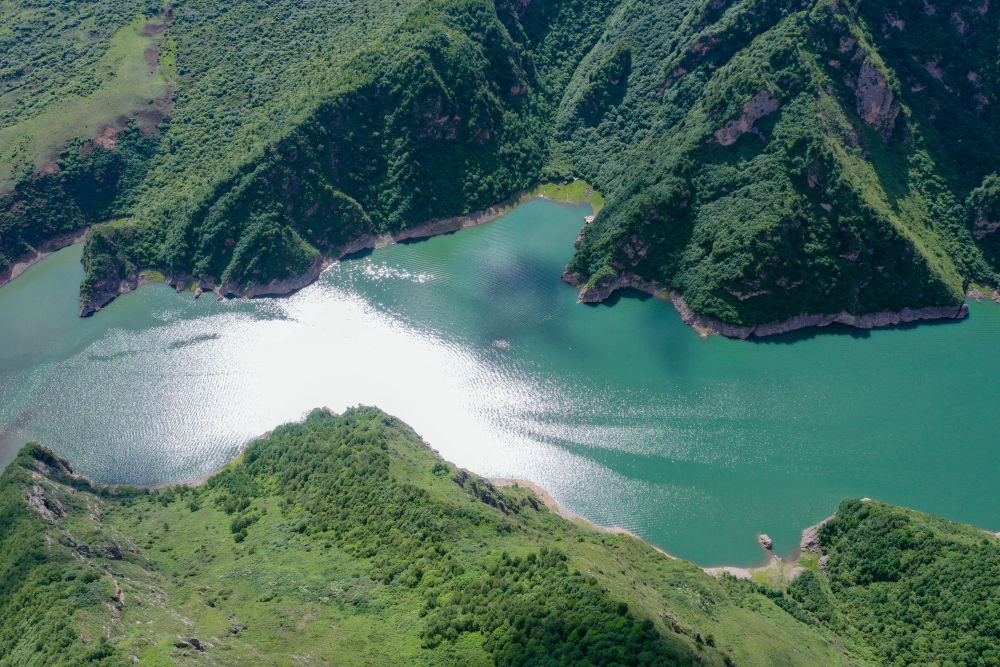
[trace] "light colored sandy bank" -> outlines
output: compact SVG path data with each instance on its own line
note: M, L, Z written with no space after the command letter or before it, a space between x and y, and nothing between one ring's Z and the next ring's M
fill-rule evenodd
M641 541L646 541L625 528L613 526L600 526L560 505L545 489L534 483L526 480L499 478L492 478L488 480L499 488L516 486L530 489L550 511L569 521L586 528L610 534L624 534ZM679 560L679 558L654 545L649 544L652 548L671 559Z
M0 288L19 277L30 267L58 250L83 241L89 229L88 227L72 232L56 236L41 244L35 251L19 257L17 261L6 269L0 272Z
M860 329L874 329L927 320L960 320L966 318L969 312L968 305L964 303L951 306L932 306L914 309L858 314L843 312L828 314L814 314L804 313L785 320L749 326L734 325L694 312L679 292L629 273L624 274L597 286L588 285L586 276L576 271L565 271L562 277L564 282L579 289L578 302L589 304L603 303L619 291L632 289L672 303L684 323L692 328L702 336L716 335L744 340L753 337L767 337L813 327L824 327L837 323ZM1000 302L1000 294L995 293L996 298L981 292L977 292L969 298L987 298Z

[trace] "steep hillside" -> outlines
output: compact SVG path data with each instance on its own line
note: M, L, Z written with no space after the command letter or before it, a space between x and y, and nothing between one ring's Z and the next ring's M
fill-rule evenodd
M135 657L154 665L183 659L206 664L678 664L996 664L1000 613L994 594L1000 582L1000 539L977 529L872 501L847 500L807 544L791 584L761 572L752 581L711 577L690 563L670 558L631 536L598 531L551 514L528 489L497 486L439 459L408 427L375 408L356 408L340 416L317 410L304 423L280 427L199 487L175 486L153 491L122 487L95 487L55 454L40 445L28 444L0 479L0 665L127 663Z
M197 284L229 295L288 291L315 278L323 259L375 243L376 236L485 208L537 183L582 176L603 192L608 205L587 228L564 277L592 303L623 287L674 291L677 304L734 335L765 334L783 328L755 326L796 317L793 326L839 319L861 325L897 321L901 310L904 318L963 316L962 300L970 286L997 287L1000 258L996 197L998 130L996 72L999 9L994 3L810 0L601 0L541 2L470 0L219 3L185 0L168 5L98 0L79 16L28 6L3 5L0 34L16 56L0 62L0 156L8 172L0 203L0 281L15 261L65 233L96 223L87 243L81 310L86 315L137 283L141 268L157 268L179 287Z
M112 217L123 208L122 194L136 185L148 168L158 138L157 125L172 111L171 69L161 65L159 54L172 15L147 2L121 1L72 4L41 2L0 2L0 254L0 285L11 277L11 265L36 251L67 244L77 229Z
M0 665L120 663L134 656L155 664L183 659L209 664L526 664L727 664L837 664L845 661L846 646L788 596L732 579L714 580L690 563L669 559L633 537L599 532L567 522L546 510L530 491L502 488L439 460L409 428L374 408L358 408L340 417L316 410L304 424L281 427L200 487L172 487L152 493L127 488L95 489L48 449L29 444L0 480Z
M862 313L959 304L970 281L996 285L995 252L984 255L973 236L986 248L995 229L982 213L972 223L963 204L971 191L997 168L996 31L1000 9L990 3L770 1L703 2L682 17L653 3L632 3L617 14L571 85L560 111L564 153L575 156L582 174L604 191L610 204L587 231L565 279L584 287L583 300L601 300L621 284L649 282L676 289L695 312L732 324L753 325L810 313ZM628 73L602 73L628 52Z
M831 588L824 595L814 581L803 579L793 584L792 597L812 611L832 602L833 611L818 615L832 628L856 627L873 647L878 659L887 664L916 664L951 663L970 665L988 665L1000 663L1000 602L995 598L1000 585L1000 536L925 514L872 501L845 500L838 509L835 518L820 529L819 540L827 554L826 572Z
M85 315L136 284L139 268L157 268L182 285L196 279L225 293L278 293L315 277L321 258L372 242L374 237L438 217L459 215L490 206L533 184L544 171L548 137L545 118L552 116L560 87L597 36L596 31L613 2L551 4L521 25L518 5L466 0L345 3L275 3L226 5L190 0L156 14L169 21L156 55L172 77L170 117L151 131L125 119L113 135L145 138L139 151L120 139L111 147L81 138L38 174L26 172L0 203L0 270L56 233L113 218L114 223L94 226L85 253L86 276L80 292ZM61 40L42 32L54 50L64 48ZM66 32L79 29L69 20L57 25ZM92 190L111 193L95 205Z

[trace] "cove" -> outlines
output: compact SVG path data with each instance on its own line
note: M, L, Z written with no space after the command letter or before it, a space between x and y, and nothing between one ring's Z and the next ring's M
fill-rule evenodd
M867 496L1000 530L997 394L1000 387L1000 307L972 302L968 321L862 332L836 327L754 342L699 338L666 302L629 294L609 305L583 306L560 278L587 209L536 200L485 226L359 255L330 268L317 283L287 298L220 302L152 284L122 297L89 319L76 318L80 245L55 253L0 290L0 464L6 464L27 440L44 441L99 481L129 483L176 481L210 473L236 454L246 441L319 406L376 405L408 422L445 458L487 476L529 479L548 489L559 502L599 524L621 526L678 556L706 565L755 564L764 558L754 538L759 531L772 535L778 554L795 550L800 529L829 515L844 496Z

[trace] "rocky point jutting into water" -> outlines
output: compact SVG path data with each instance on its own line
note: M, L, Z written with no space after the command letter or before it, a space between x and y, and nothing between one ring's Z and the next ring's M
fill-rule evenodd
M121 74L88 97L89 133L38 133L36 115L58 115L41 83L13 70L4 75L21 97L0 134L0 154L13 166L0 201L0 271L60 232L90 224L81 294L84 315L138 284L145 270L231 295L272 294L298 288L317 275L327 259L430 220L469 214L539 182L567 183L574 174L593 184L607 204L585 228L568 270L590 299L620 284L670 286L698 319L721 331L757 336L835 320L862 327L959 315L969 289L993 290L1000 284L997 215L1000 143L997 92L990 74L999 8L940 1L924 7L895 0L850 6L825 0L790 2L668 0L649 6L626 1L546 2L411 0L380 8L378 21L368 21L365 3L294 9L282 0L257 11L188 0L165 11L101 22L97 9L79 14L93 40L75 64L89 72L109 43L122 55ZM237 45L264 38L281 45L282 73L260 79L245 72L270 71L265 53L245 54ZM26 23L24 44L50 44L56 58L65 42ZM115 81L144 93L118 97ZM147 69L128 80L130 58Z

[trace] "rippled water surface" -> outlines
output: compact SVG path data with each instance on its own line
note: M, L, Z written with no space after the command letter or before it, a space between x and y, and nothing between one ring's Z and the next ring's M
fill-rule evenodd
M844 496L870 496L1000 530L997 394L1000 382L1000 306L972 304L969 321L866 333L842 329L757 343L698 338L665 302L629 297L596 308L576 304L576 292L559 281L585 210L537 200L488 225L433 239L390 247L333 266L318 283L288 298L219 302L153 284L121 298L92 318L76 318L80 246L58 252L0 291L0 464L6 464L29 439L48 443L97 480L136 483L187 479L209 473L235 454L247 440L323 405L339 411L359 403L376 405L408 422L448 459L482 474L533 479L571 508L597 522L624 526L671 552L703 564L752 563L762 559L754 537L759 530L775 538L777 551L793 551L801 528L829 515Z

